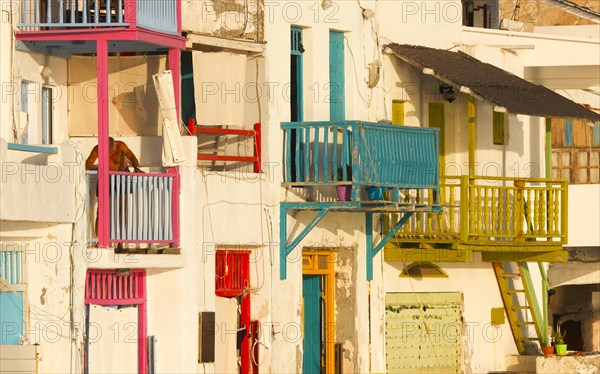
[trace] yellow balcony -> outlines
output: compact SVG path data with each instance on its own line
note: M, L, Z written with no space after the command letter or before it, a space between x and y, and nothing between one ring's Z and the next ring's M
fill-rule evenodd
M440 202L443 208L441 212L416 212L385 248L386 261L470 261L472 251L480 251L484 261L543 261L566 262L566 252L562 248L567 241L567 180L547 179L491 177L448 176L440 180ZM406 202L425 203L435 200L434 192L430 191L421 194L405 195Z

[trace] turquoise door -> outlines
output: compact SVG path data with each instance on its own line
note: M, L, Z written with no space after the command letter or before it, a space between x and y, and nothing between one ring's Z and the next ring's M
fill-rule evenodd
M322 318L321 301L322 297L321 284L321 275L304 275L303 278L304 326L303 347L304 351L303 358L303 368L302 372L308 374L321 374L321 333L322 329L321 322Z
M23 335L23 292L0 292L0 345L15 345L19 344L19 337Z
M330 40L329 44L330 50L330 62L329 66L330 80L329 92L330 108L330 121L345 120L345 90L344 67L344 34L341 32L330 31Z

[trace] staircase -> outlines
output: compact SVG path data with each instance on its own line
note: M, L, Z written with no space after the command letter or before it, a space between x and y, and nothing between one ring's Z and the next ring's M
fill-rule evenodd
M544 322L537 301L531 280L530 273L527 263L523 262L502 262L504 263L492 262L509 322L517 348L520 354L527 354L536 353L527 347L532 345L526 342L538 343L540 347L545 344L542 333L544 330L541 324Z

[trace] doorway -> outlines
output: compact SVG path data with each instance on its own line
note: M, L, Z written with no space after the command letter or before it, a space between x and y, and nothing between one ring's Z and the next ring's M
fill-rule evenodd
M303 374L335 373L335 359L334 346L335 342L334 299L334 252L330 250L304 250L303 255L303 278L302 282L303 306L302 320L303 324Z
M140 374L146 374L148 370L146 303L146 275L144 269L128 270L102 270L88 269L86 276L85 291L86 317L85 322L85 343L84 373L103 372L136 372Z
M385 330L386 368L388 373L461 373L461 348L463 325L463 296L460 292L446 293L387 293L385 297Z

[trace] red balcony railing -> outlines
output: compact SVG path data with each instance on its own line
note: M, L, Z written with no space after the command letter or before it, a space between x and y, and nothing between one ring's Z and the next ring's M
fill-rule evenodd
M200 161L214 161L233 162L252 163L253 167L254 173L261 173L261 143L262 139L261 124L259 123L254 124L253 130L222 128L203 126L197 126L194 120L190 119L188 122L188 129L191 135L201 134L208 135L237 136L246 137L250 137L254 139L253 153L251 156L231 155L219 155L199 152L197 158Z

